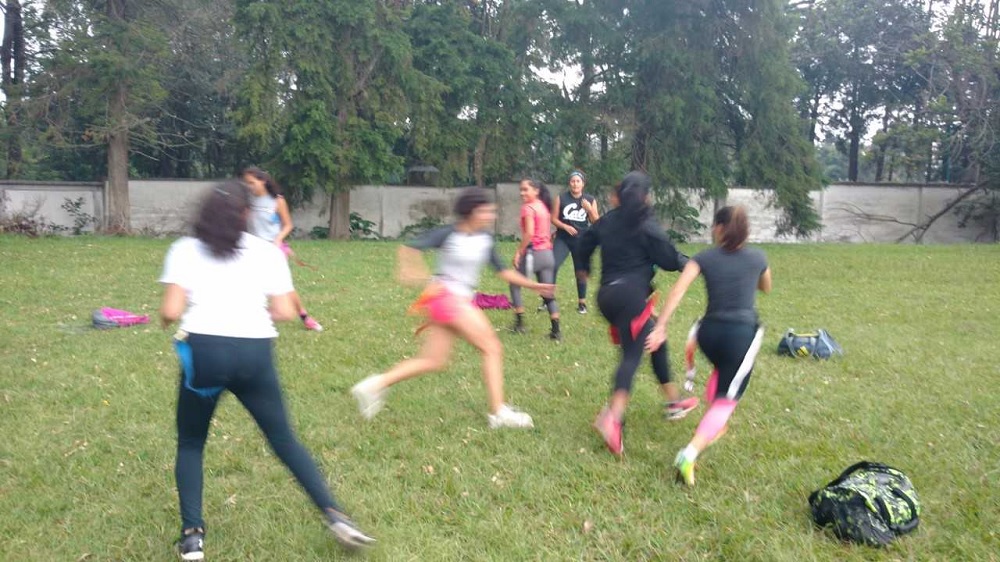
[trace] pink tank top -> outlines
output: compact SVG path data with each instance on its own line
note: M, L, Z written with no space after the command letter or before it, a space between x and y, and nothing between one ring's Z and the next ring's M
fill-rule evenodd
M545 206L540 200L535 200L534 202L522 205L520 214L522 227L523 228L527 220L532 220L534 227L534 234L531 240L531 248L537 250L551 250L553 247L551 239L551 214Z

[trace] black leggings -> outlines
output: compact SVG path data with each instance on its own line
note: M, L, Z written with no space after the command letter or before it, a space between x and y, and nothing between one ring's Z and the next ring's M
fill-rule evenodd
M647 320L635 338L632 336L631 321L640 315L646 306L646 295L648 295L648 285L621 279L601 286L598 292L597 301L600 310L611 326L616 328L619 335L621 352L620 361L614 376L614 391L624 390L630 393L633 380L644 353L645 340L654 326L653 318ZM659 384L665 384L671 381L666 342L661 347L651 354L652 367Z
M750 380L757 354L761 346L763 329L757 325L705 319L700 321L697 334L697 339L699 347L715 368L717 378L714 383L715 391L712 399L740 400Z
M286 465L315 504L322 510L329 508L340 510L310 454L297 440L290 425L273 359L271 339L252 339L190 334L188 338L194 357L194 375L192 386L199 389L221 387L232 392L252 416L276 455ZM176 418L178 439L175 475L179 494L182 529L205 527L202 515L203 476L203 453L210 422L222 393L210 397L200 396L180 382Z
M577 250L578 243L580 235L575 237L567 238L561 235L557 235L554 242L553 252L555 259L555 279L558 275L558 271L568 256L572 256L573 265L575 274L583 269L585 265L584 261ZM577 292L579 300L585 300L587 292L587 283L586 279L581 279L579 275L576 275Z

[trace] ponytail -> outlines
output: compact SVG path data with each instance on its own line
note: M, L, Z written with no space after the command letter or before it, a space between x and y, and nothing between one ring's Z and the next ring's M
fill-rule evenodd
M552 208L553 200L550 192L546 184L538 180L527 178L521 181L527 182L527 183L538 191L538 198L550 213L552 212Z
M749 222L746 210L743 206L725 206L716 212L713 223L713 227L720 227L719 244L725 251L732 252L742 248L745 244L749 236Z
M266 190L270 196L275 198L283 196L283 190L281 187L267 171L255 166L250 166L243 169L239 177L250 175L263 182Z
M646 174L638 171L632 171L624 177L617 191L620 211L625 223L637 228L652 215L652 210L648 202L651 185L651 180Z

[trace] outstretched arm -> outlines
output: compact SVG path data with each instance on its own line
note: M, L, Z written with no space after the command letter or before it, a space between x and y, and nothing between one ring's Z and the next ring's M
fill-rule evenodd
M498 276L509 284L515 285L532 290L538 293L543 297L550 298L554 297L555 287L553 284L546 284L533 281L529 278L512 269L505 269L498 272Z
M679 305L689 287L700 274L700 267L696 261L690 260L684 268L680 276L671 289L665 302L662 310L653 330L647 338L645 347L649 351L655 351L667 340L667 326L673 314Z
M430 278L430 274L424 261L422 253L420 250L407 246L400 246L397 253L397 277L402 284L410 286L420 286L425 284Z

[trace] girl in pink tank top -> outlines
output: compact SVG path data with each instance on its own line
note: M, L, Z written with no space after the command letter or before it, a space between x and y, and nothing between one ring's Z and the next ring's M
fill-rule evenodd
M513 262L514 267L527 276L536 275L538 279L548 279L550 284L554 279L555 267L551 229L551 196L545 184L536 180L526 179L520 182L520 193L522 201L520 213L521 241L515 254ZM515 322L514 331L520 333L525 332L524 319L524 307L519 287L511 285L511 294L515 311ZM554 299L543 299L549 312L551 324L550 338L557 341L561 340L558 306Z

